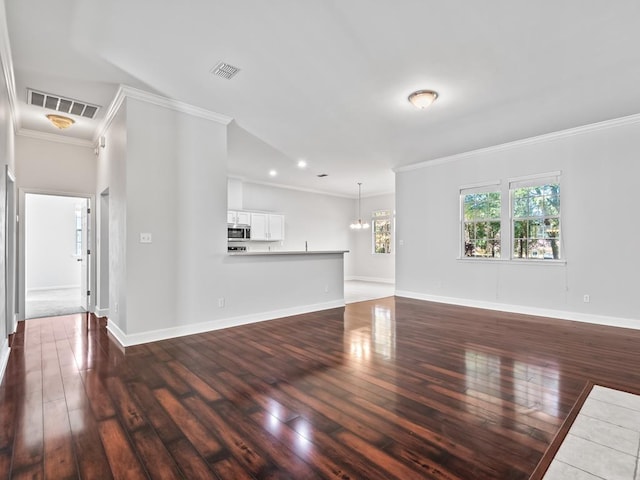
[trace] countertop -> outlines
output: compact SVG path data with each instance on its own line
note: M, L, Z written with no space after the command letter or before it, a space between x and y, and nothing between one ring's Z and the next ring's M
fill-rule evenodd
M340 250L318 251L306 251L302 250L298 251L256 251L234 252L228 252L228 256L257 256L280 255L306 255L329 254L341 254L349 252L348 250Z

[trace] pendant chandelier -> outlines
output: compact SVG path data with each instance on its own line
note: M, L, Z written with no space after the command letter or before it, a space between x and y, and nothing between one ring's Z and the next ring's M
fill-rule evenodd
M369 229L369 224L362 221L361 216L361 187L362 183L358 181L358 220L351 223L349 228L356 230Z

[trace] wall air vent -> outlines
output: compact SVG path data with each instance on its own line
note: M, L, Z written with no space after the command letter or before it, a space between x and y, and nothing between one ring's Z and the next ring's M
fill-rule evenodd
M27 102L28 104L61 112L75 115L91 119L94 119L96 114L100 107L98 106L60 96L36 91L31 89L27 89Z
M230 79L234 77L240 70L239 68L223 62L219 62L210 72L225 79Z

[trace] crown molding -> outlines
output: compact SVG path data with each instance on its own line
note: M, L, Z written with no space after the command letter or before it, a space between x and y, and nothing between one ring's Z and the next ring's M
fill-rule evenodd
M45 132L21 128L16 133L16 135L48 141L89 148L94 148L95 146L93 141Z
M422 161L414 164L393 168L394 173L406 172L427 167L431 167L447 163L463 160L474 156L495 153L519 147L541 143L611 128L640 123L640 113L618 118L594 123L528 138L470 151L430 160Z
M214 112L183 102L125 85L120 85L116 94L113 100L108 108L103 121L97 130L97 134L94 138L94 143L97 143L98 138L105 134L125 99L130 98L200 118L217 122L226 126L233 120L233 118L219 113Z
M14 71L6 16L6 9L4 0L0 0L0 57L6 89L7 89L10 112L13 124L14 132L17 133L20 125L17 106L17 97L16 92Z

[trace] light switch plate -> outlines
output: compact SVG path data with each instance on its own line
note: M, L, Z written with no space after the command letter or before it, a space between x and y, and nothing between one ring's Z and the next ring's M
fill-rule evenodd
M139 242L142 243L152 243L152 234L150 233L140 233L140 238Z

